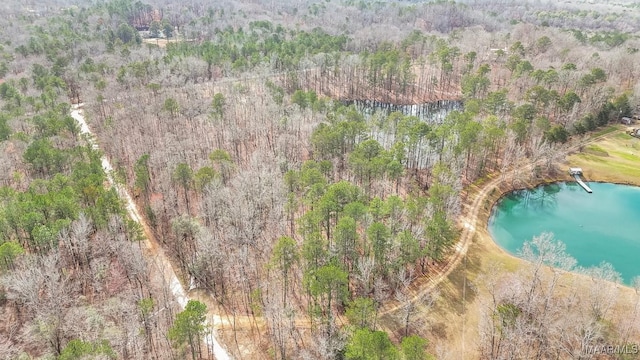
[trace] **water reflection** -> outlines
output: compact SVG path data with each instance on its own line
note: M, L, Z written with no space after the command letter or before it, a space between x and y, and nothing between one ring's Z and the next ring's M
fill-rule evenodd
M564 185L553 184L551 185L543 186L530 190L522 190L516 191L507 196L506 201L509 201L512 205L507 207L510 212L516 211L516 212L521 213L533 210L539 211L552 210L557 207L557 197Z
M568 253L575 258L582 267L596 266L605 261L612 264L622 275L625 282L629 283L634 276L640 275L640 268L637 259L640 249L640 188L620 185L600 183L591 183L593 194L586 193L575 181L514 192L505 196L494 208L488 227L493 238L500 246L516 256L523 243L544 232L553 232L556 239L566 244Z
M463 104L461 101L449 100L445 100L429 103L409 105L398 105L369 100L357 100L353 101L344 101L345 105L349 105L353 104L358 111L366 115L371 116L377 113L381 113L386 116L394 112L399 112L404 115L415 116L424 121L431 124L441 124L444 120L447 114L455 110L463 110Z

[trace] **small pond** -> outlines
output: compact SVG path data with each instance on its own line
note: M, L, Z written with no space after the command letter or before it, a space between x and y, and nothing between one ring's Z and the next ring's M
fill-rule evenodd
M589 194L574 182L568 182L542 186L532 189L512 192L499 201L494 208L488 225L489 231L495 242L509 253L517 255L524 242L544 232L551 232L566 245L566 252L577 260L578 266L585 267L597 266L603 261L612 264L617 272L621 274L624 283L629 284L633 278L640 275L640 187L602 183L589 183L593 193Z
M357 100L353 101L344 101L345 104L349 105L353 104L357 110L366 115L372 115L377 112L387 115L393 112L399 112L405 115L415 116L428 123L433 124L440 124L445 120L446 115L455 110L463 111L463 102L455 100L444 100L428 103L412 105L398 105L368 100Z

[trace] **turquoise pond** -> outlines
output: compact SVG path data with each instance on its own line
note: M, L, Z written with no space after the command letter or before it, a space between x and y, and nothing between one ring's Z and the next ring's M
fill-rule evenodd
M566 252L577 260L578 266L587 267L599 265L603 260L613 265L616 271L620 273L624 282L629 284L633 278L640 275L640 188L636 187L606 183L588 183L594 193L589 194L574 182L541 186L534 189L515 191L501 199L494 208L488 227L495 242L509 253L517 255L524 242L544 232L552 232L557 240L562 241L566 246Z

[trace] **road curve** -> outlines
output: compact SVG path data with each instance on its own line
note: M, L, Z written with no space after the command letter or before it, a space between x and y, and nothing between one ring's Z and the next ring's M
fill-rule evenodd
M422 288L410 297L409 302L415 302L422 298L431 291L454 270L464 257L475 234L475 230L477 226L478 215L483 202L491 191L503 180L501 176L492 179L488 182L476 193L475 198L469 209L462 218L462 232L459 240L455 247L455 253L448 261L446 265L434 276L429 277L428 281L420 286ZM379 314L381 316L398 311L403 306L399 302L392 305L382 308Z
M488 196L506 177L497 174L493 179L483 184L479 191L475 193L475 197L467 212L460 218L460 224L462 231L459 241L456 245L454 253L447 263L438 273L433 276L429 277L428 281L421 285L419 290L414 293L407 301L414 303L421 299L430 292L452 272L464 258L472 241L477 226L484 226L478 223L478 216L483 203ZM585 145L620 132L620 129L612 132L590 138L580 140L562 150L565 155L580 148ZM547 158L542 158L526 165L519 164L515 165L515 169L518 169L520 173L525 173L532 170L536 166L545 162ZM380 316L399 311L403 304L395 302L383 307L379 313ZM508 172L512 177L515 170L513 169Z

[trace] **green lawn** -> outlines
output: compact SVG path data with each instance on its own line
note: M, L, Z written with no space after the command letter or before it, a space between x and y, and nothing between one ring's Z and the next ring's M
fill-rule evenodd
M590 137L592 138L604 135L615 131L619 129L619 126L617 125L611 125L607 127L592 134L591 135Z
M582 167L588 180L610 181L628 183L636 183L640 182L640 139L635 138L623 133L619 133L603 139L586 147L583 152L571 156L567 159L571 166Z

